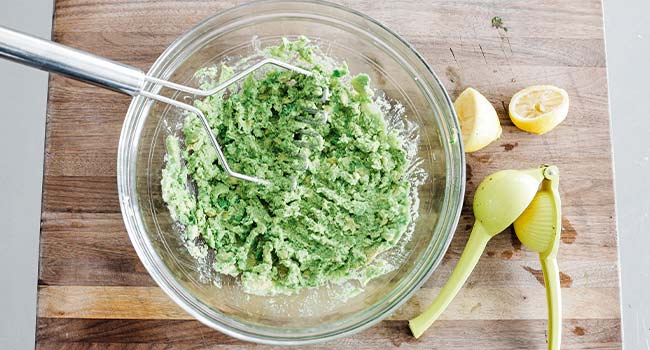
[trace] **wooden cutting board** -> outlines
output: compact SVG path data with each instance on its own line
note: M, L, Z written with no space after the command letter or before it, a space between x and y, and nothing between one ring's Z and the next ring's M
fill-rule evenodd
M466 286L438 322L418 341L409 334L406 320L423 310L446 281L463 248L472 224L471 205L474 189L484 176L499 169L533 167L542 162L558 165L561 170L561 189L564 209L562 242L559 255L564 302L563 349L620 349L621 341L618 258L601 0L491 1L396 0L384 1L344 1L344 4L378 19L407 39L425 58L444 83L453 99L468 85L480 90L497 108L504 131L502 138L482 151L468 155L466 202L456 234L442 265L418 293L388 319L366 331L338 341L310 347L314 349L546 349L546 309L543 282L537 255L523 248L511 230L493 239ZM271 347L243 342L213 330L193 320L165 296L145 271L130 243L121 218L116 185L116 153L119 133L130 98L53 75L49 86L38 300L37 345L38 349L161 349L174 348L265 349ZM146 70L178 35L220 10L237 5L241 1L56 0L53 40ZM567 120L554 131L542 137L519 131L508 119L505 108L517 90L533 84L553 84L567 89L572 103ZM500 16L507 30L492 27L491 18Z

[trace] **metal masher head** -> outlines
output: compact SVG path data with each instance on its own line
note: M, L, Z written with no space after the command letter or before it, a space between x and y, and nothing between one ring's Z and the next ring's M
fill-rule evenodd
M202 90L186 86L160 79L148 76L144 77L146 81L197 96L212 96L226 89L230 86L245 78L250 74L268 64L274 65L283 68L308 76L312 76L312 73L304 69L273 58L267 58L260 61L248 68L238 73L210 90ZM269 181L248 175L236 172L231 169L219 143L209 125L207 118L201 110L191 105L160 95L142 91L140 95L150 98L187 110L197 116L201 121L217 153L219 159L224 169L228 175L243 180L265 185L272 185ZM327 116L318 111L307 110L307 115L314 115L314 120L305 119L305 122L312 124L319 124L323 118L327 121Z
M329 114L325 111L314 108L306 108L303 114L294 118L303 125L299 126L294 132L294 144L301 148L307 148L313 151L321 151L324 145L324 140L322 136L315 128L326 124L329 118Z

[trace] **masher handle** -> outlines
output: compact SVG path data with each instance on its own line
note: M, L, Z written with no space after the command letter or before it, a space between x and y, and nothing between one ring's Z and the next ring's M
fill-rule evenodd
M0 26L0 56L7 59L42 70L54 73L58 73L72 78L131 95L136 95L142 90L145 80L145 74L141 70L79 50L45 40Z

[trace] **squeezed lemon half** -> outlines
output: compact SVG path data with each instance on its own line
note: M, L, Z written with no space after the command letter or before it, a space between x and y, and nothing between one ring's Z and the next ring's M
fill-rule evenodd
M534 85L526 88L516 93L512 98L509 105L509 115L513 123L519 128L525 131L541 135L551 130L561 123L567 117L569 106L569 98L567 92L560 88L549 85Z
M458 97L454 103L454 107L456 111L461 129L461 133L463 141L465 152L471 152L478 151L497 139L501 136L502 130L496 111L490 102L481 94L473 88L467 88Z

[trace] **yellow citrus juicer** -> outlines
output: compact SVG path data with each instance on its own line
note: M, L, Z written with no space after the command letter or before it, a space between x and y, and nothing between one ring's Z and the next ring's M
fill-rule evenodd
M561 302L559 274L556 258L559 245L561 229L561 204L558 187L559 181L559 171L557 167L544 165L538 168L525 170L505 170L497 172L484 179L478 187L474 197L473 209L475 217L475 223L466 246L450 278L431 305L419 316L409 321L409 326L416 339L440 316L463 285L476 265L489 240L512 224L519 239L528 248L539 253L545 281L549 318L548 349L558 350L560 346L561 330Z

